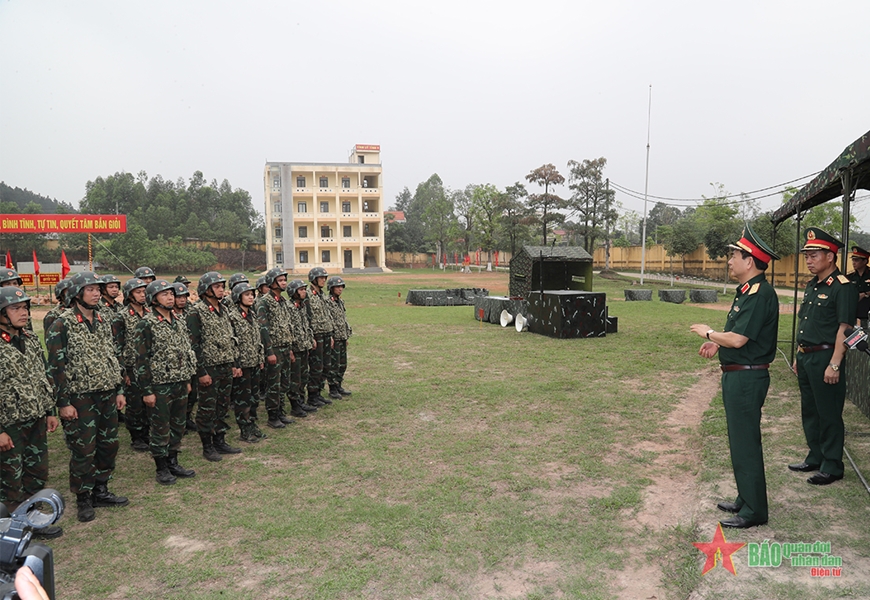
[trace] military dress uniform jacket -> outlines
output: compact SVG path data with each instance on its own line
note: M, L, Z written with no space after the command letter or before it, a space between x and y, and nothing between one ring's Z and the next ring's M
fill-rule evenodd
M98 309L93 312L93 322L87 321L77 305L64 311L45 336L48 356L48 374L56 389L56 405L62 408L70 405L70 398L75 395L112 390L117 394L123 394L122 369L112 335L111 326Z
M848 278L835 269L823 282L814 277L807 285L798 315L798 326L797 343L802 346L811 346L835 343L840 323L854 323L857 301L857 290Z
M15 337L4 331L0 332L0 389L5 390L0 396L0 434L9 425L31 421L54 414L54 405L53 390L46 376L46 366L43 350L36 336L28 331L24 330Z
M347 322L346 315L346 309L343 300L339 297L331 294L329 298L326 302L333 324L332 337L338 341L347 341L352 334L352 329Z
M773 363L776 355L779 314L779 300L773 287L768 283L763 273L746 282L738 288L724 327L724 332L732 332L747 337L749 341L741 348L731 348L721 347L719 351L720 364L725 365L756 365Z
M264 353L259 323L256 318L251 307L240 307L232 311L230 315L236 340L236 354L234 363L237 368L250 368L257 367L264 363Z
M854 283L857 294L870 292L870 268L867 268L862 276L856 270L846 276ZM870 311L870 296L858 300L856 312L856 317L860 319L867 319Z
M315 336L327 335L331 335L333 328L333 322L331 314L327 304L328 300L324 296L322 289L319 293L313 290L308 295L308 308L311 325L314 332Z
M173 315L168 320L156 312L151 312L138 322L134 334L134 346L137 352L136 367L136 376L143 395L155 394L154 385L175 383L189 380L196 371L196 357L190 345L190 337L185 322L180 318Z
M220 304L216 308L203 299L193 305L187 317L187 324L190 336L191 345L197 358L197 376L201 377L207 374L206 368L218 365L233 363L235 355L234 347L235 343L229 312Z

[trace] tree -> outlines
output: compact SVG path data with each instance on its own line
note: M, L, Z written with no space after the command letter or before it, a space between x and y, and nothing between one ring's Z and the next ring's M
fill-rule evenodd
M521 182L517 182L513 185L506 187L505 192L501 199L501 207L504 213L500 220L499 237L509 248L512 256L516 255L518 245L532 239L531 227L535 219L533 211L526 205L525 200L528 196L526 189Z
M541 212L537 220L541 224L543 244L546 245L548 228L551 223L563 222L564 217L556 211L563 209L567 206L567 202L557 195L550 193L550 188L564 183L565 179L558 171L553 164L545 164L526 175L525 179L531 183L535 183L544 188L544 193L529 195L528 207Z
M475 229L475 211L473 195L476 185L469 185L463 190L450 191L450 198L454 207L457 218L457 227L459 235L462 240L465 254L470 253L471 245L474 237Z
M423 224L425 241L434 243L436 255L436 261L440 263L441 259L441 253L445 251L450 231L455 222L454 207L443 186L443 182L437 174L433 174L427 181L419 184L415 193L414 205L418 204L423 207L421 220Z
M679 255L681 257L682 269L682 273L685 274L685 255L694 252L702 242L702 236L695 219L691 216L682 218L672 225L662 225L659 229L659 235L667 253L671 257Z
M711 184L716 192L716 196L709 198L705 197L703 204L696 209L694 217L701 232L708 256L714 260L730 255L731 250L728 246L738 239L744 225L737 217L739 209L727 199L728 193L722 184ZM725 279L727 280L727 266L725 266Z
M681 216L681 212L678 208L667 205L661 202L657 202L649 212L647 216L646 233L647 239L657 239L658 232L658 228L663 225L674 225ZM640 219L638 229L638 234L642 236L643 219Z
M607 158L601 157L593 160L586 159L581 163L571 160L567 163L570 169L569 180L569 187L573 192L569 205L579 216L577 229L584 239L584 249L590 253L594 252L596 238L608 236L610 228L618 216L614 206L615 192L607 187L603 174Z
M487 262L492 263L492 252L496 249L498 240L497 236L505 203L505 194L501 192L492 184L474 186L471 194L473 211L477 225L478 237L482 249L487 252Z

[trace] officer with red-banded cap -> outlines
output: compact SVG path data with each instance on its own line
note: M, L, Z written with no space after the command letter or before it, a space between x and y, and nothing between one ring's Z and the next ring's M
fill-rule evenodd
M868 269L868 259L870 259L870 252L858 246L852 246L851 260L854 271L847 275L850 280L855 284L859 299L857 307L856 319L866 320L870 311L870 269Z
M788 465L790 470L801 472L819 472L807 479L808 484L827 485L844 478L843 454L844 426L842 415L845 397L845 377L842 370L845 351L845 331L854 324L858 297L856 286L836 268L837 251L845 245L821 229L810 227L805 232L804 254L808 270L815 276L808 283L798 315L798 351L795 361L801 395L801 416L809 452L802 462Z
M765 274L770 262L780 257L758 237L747 224L739 241L732 245L732 255L728 262L732 275L739 281L735 296L722 333L701 324L692 325L691 331L708 340L700 348L699 355L712 359L718 352L722 374L722 392L729 438L731 457L737 488L737 500L720 502L717 507L724 512L735 513L733 517L720 522L723 527L744 528L765 524L768 520L768 505L761 439L761 413L770 383L769 364L775 360L779 317L779 304L776 292L766 279Z

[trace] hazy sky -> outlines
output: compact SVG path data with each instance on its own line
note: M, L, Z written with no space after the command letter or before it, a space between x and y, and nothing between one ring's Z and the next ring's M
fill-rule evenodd
M256 1L180 0L118 1L0 0L0 181L76 204L84 195L86 181L120 171L189 179L195 170L249 191L262 212L264 161L343 162L355 143L381 144L386 202L437 172L451 189L478 182L509 186L543 163L553 163L567 176L567 161L606 156L610 180L637 191L644 188L649 86L653 84L649 194L690 199L712 194L711 182L721 182L732 193L757 190L820 171L870 126L867 36L870 2L864 0L827 3L802 1L658 2L576 1ZM855 207L863 228L870 231L870 201L859 201ZM644 203L619 193L618 198L627 208L642 212ZM761 201L766 210L780 201L774 198Z

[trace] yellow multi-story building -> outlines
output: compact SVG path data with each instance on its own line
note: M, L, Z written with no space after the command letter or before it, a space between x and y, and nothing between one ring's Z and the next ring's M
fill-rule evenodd
M331 273L385 269L383 218L383 188L380 146L356 144L351 153L348 163L267 162L264 171L267 267L279 266L291 273L307 273L312 267L321 266Z

